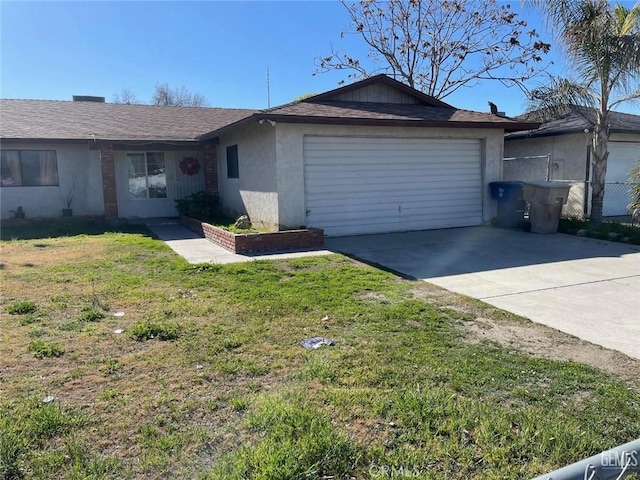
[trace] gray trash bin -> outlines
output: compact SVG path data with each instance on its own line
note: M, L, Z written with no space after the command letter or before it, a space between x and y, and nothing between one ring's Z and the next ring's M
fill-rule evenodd
M543 181L539 182L523 182L523 196L524 200L530 203L529 214L529 218L531 225L531 232L544 234L557 232L558 224L562 211L563 205L567 202L570 188L571 186L561 182L550 182Z

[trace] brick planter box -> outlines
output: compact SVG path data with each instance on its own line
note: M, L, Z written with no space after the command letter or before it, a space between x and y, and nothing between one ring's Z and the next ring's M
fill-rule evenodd
M180 221L181 225L203 236L212 242L236 254L242 254L261 253L288 250L297 250L319 248L324 245L324 234L322 229L309 229L291 230L268 233L256 233L238 234L189 217L181 216Z

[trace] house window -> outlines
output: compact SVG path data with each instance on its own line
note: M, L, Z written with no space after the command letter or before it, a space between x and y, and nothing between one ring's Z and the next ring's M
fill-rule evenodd
M238 145L233 145L226 148L227 160L227 178L239 178L239 173L238 150Z
M148 152L146 153L131 153L127 154L128 167L129 171L128 179L129 187L129 198L134 199L146 199L167 198L166 166L163 152Z
M0 153L0 164L1 186L58 186L58 180L56 151L52 150L2 150Z

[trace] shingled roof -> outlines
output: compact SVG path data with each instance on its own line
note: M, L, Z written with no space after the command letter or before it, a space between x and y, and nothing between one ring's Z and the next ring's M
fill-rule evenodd
M214 138L252 122L267 120L283 123L300 123L358 125L469 128L493 128L513 131L536 128L540 123L524 120L516 120L501 116L458 109L383 75L380 75L299 101L265 110L228 109L222 108L169 107L115 104L88 101L0 100L0 139L100 140L165 142L200 141ZM409 97L410 103L393 103L345 100L345 95L377 85L382 85Z
M178 107L118 104L80 101L21 100L7 99L0 99L0 139L35 139L80 140L98 139L109 140L187 141L197 141L200 136L212 130L216 130L252 115L257 110L214 108Z
M554 136L592 131L596 121L596 110L571 105L564 114L554 115L548 111L536 111L517 117L523 120L534 120L543 122L539 128L520 131L507 134L505 139L518 139L534 137ZM618 112L609 112L609 129L611 133L631 133L640 134L640 116L636 115Z

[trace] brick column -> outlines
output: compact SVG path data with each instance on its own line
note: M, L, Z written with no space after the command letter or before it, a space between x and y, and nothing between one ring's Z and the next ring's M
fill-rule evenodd
M217 145L208 143L204 144L203 151L204 172L205 180L205 191L208 193L214 194L218 193L218 176L217 153Z
M103 191L104 207L105 219L113 219L118 218L118 211L116 187L116 181L115 164L113 154L113 145L109 144L100 144L99 149L101 164Z

